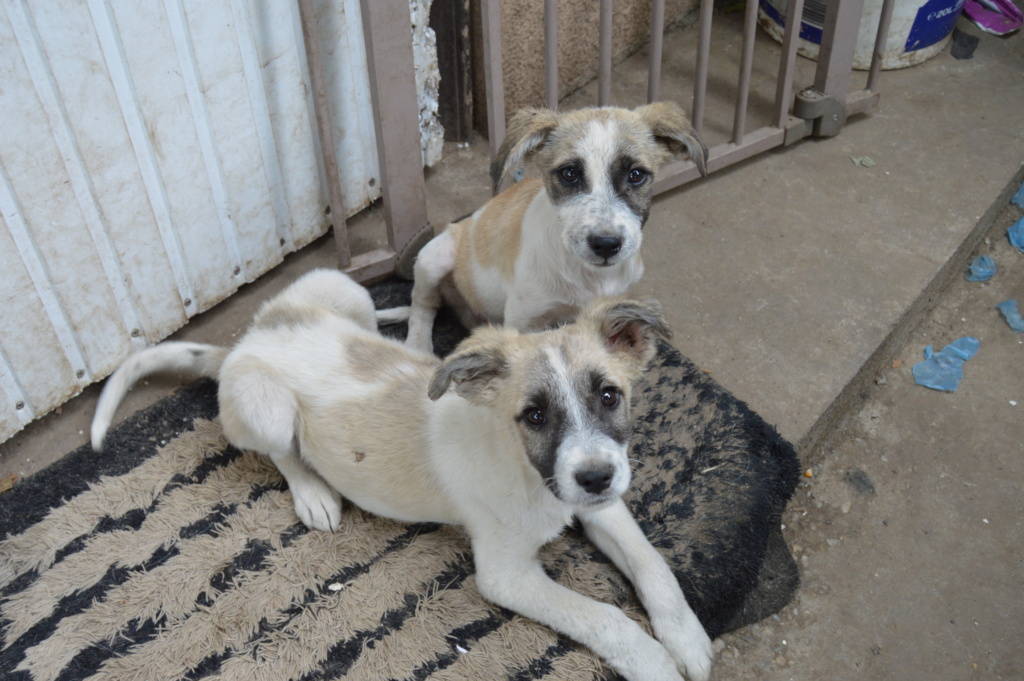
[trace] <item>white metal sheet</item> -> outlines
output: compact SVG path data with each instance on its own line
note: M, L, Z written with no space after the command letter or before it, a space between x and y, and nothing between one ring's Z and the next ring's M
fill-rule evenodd
M284 255L322 235L327 228L324 180L296 3L269 3L259 0L138 2L122 0L3 0L0 21L0 198L4 229L0 234L2 326L0 333L0 441L111 371L134 349L166 337L193 315L212 306L280 262ZM345 217L362 209L381 195L358 0L317 0L316 7L335 131Z

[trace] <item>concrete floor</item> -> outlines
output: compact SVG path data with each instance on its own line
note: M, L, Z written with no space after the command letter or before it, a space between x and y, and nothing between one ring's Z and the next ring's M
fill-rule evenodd
M806 571L798 601L779 617L723 639L715 679L812 679L1021 678L1024 659L1019 633L1024 592L1019 463L1022 413L1021 345L977 291L959 285L964 262L978 248L996 249L1015 208L1004 209L1007 188L1021 183L1024 157L1024 38L983 36L972 60L955 61L947 51L917 67L883 74L881 108L851 120L839 136L772 152L657 198L643 242L647 274L634 292L661 298L676 333L674 345L792 440L815 475L804 483L787 521L786 536ZM174 335L182 339L228 343L245 327L257 305L308 268L334 265L333 244L329 237L288 258L286 263ZM0 446L0 477L28 474L86 441L96 387ZM428 173L429 216L437 226L471 210L488 196L485 143L478 140L467 149L447 144L445 161ZM946 396L912 385L908 372L926 343L939 346L984 329L983 350L961 390ZM1005 249L1000 282L984 290L1024 301L1024 256ZM152 402L179 383L173 378L155 378L133 392L118 418ZM713 144L732 126L727 108L709 104L707 134ZM355 241L371 242L382 217L372 209L351 221ZM873 481L877 493L861 495L847 481L859 469ZM857 166L850 156L871 156L874 167ZM692 46L694 34L683 31L672 40ZM665 95L687 103L687 93L669 88ZM627 91L636 80L623 76L616 80ZM814 66L800 59L803 74Z
M1024 301L1024 255L1012 248L1006 236L1007 227L1024 216L1016 205L1001 211L975 252L995 258L998 274L988 283L967 283L959 273L934 306L886 356L884 364L849 407L848 416L825 444L803 456L812 477L804 478L783 519L784 534L800 565L802 584L794 600L777 616L721 638L715 678L733 681L915 680L1024 679L1024 516L1022 439L1024 432L1024 383L1021 379L1024 334L1014 334L994 306L1010 297ZM965 377L954 393L937 392L915 385L910 371L928 344L938 349L964 335L979 338L982 347L964 367Z

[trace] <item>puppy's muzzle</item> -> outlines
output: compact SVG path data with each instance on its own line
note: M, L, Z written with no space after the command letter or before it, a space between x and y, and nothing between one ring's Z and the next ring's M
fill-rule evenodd
M618 254L622 247L622 241L620 238L611 236L589 236L587 240L589 247L594 254L606 261Z

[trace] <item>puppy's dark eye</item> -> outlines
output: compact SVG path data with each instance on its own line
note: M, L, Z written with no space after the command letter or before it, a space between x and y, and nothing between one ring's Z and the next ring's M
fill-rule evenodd
M539 428L543 426L546 422L546 417L543 410L536 408L529 408L524 412L523 417L526 422L532 427Z
M630 184L637 186L643 183L648 178L648 173L644 170L640 168L633 168L628 175L628 180Z
M560 178L565 184L574 184L580 180L580 174L579 169L572 165L563 167L557 171Z
M601 402L604 407L609 408L614 408L619 405L621 398L621 394L617 388L611 387L602 388L601 395Z

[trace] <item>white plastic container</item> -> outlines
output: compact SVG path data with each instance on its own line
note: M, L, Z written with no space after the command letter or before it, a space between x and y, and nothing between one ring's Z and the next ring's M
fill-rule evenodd
M948 43L956 21L966 0L896 0L882 60L882 69L898 69L918 64L938 54ZM817 59L820 46L826 6L825 0L805 0L797 52L806 58ZM865 0L853 61L853 69L869 70L881 11L882 0ZM776 41L782 42L788 0L759 0L759 23Z

